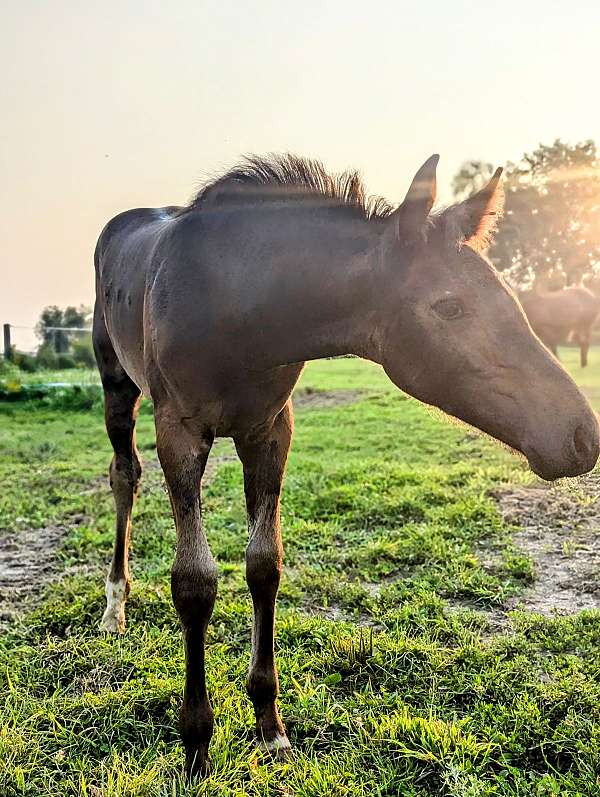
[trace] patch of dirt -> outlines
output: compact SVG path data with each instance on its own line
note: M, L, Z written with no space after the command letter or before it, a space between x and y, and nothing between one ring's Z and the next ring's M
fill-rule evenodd
M0 529L0 628L13 621L19 613L34 606L36 598L47 584L69 574L89 572L89 567L83 562L66 569L61 566L58 553L65 538L71 529L83 521L83 516L76 515L65 519L64 523L40 528L30 528L15 532ZM157 490L166 490L163 474L155 454L145 451L141 453L144 461L141 491L148 493ZM210 482L221 464L237 459L232 450L231 441L220 441L215 444L207 465L203 480L204 487ZM108 496L110 490L108 478L106 473L91 480L81 494L88 495L105 491ZM164 512L171 512L167 501Z
M360 398L365 395L365 391L361 390L338 390L334 391L316 390L309 388L305 388L297 391L293 394L293 405L295 409L328 409L341 406L355 402Z
M513 538L516 547L532 558L534 564L535 580L522 596L512 600L507 608L521 608L546 615L574 613L583 609L600 608L600 505L598 501L600 494L600 476L593 474L573 483L502 490L496 491L493 495L505 520L522 528Z
M0 626L13 619L17 612L30 602L32 596L38 592L57 575L59 566L57 551L68 531L68 525L52 525L47 527L14 532L0 531Z

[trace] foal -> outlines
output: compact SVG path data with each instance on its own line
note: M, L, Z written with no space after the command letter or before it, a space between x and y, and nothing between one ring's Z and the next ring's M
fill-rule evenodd
M394 383L410 394L472 424L523 453L535 472L548 479L590 471L599 455L596 417L572 380L534 335L516 299L483 256L503 204L499 169L482 192L434 216L436 156L429 158L416 174L404 202L395 210L382 200L368 200L355 172L331 177L319 163L283 155L269 159L252 158L205 186L187 207L129 210L110 221L100 236L95 253L96 297L93 338L105 395L106 425L115 454L109 471L117 512L115 549L106 585L107 605L101 628L112 632L123 631L130 578L127 561L133 501L142 471L133 432L141 393L153 400L158 453L169 490L177 534L171 593L184 631L186 679L180 723L188 774L205 770L214 718L205 683L204 641L217 590L217 571L202 524L200 485L214 437L232 436L243 467L249 531L245 573L255 609L248 688L255 711L257 740L268 751L284 751L290 746L277 707L278 681L274 658L275 602L281 574L280 491L293 428L290 396L306 360L351 353L381 364Z

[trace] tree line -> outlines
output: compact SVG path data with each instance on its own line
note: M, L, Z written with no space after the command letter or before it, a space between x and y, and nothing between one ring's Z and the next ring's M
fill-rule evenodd
M85 306L60 308L54 304L43 309L35 329L36 335L40 342L35 354L26 353L13 349L11 359L13 364L25 371L31 372L47 369L66 369L80 367L94 367L95 363L91 335L88 330L91 325L91 309Z
M555 289L583 282L593 289L600 289L600 168L595 142L590 140L570 145L558 139L549 145L542 144L534 151L523 155L519 162L506 164L504 181L506 196L505 214L489 253L491 260L514 287L520 290L535 287ZM459 201L483 186L493 172L492 164L481 161L465 161L453 179L452 187L455 198Z

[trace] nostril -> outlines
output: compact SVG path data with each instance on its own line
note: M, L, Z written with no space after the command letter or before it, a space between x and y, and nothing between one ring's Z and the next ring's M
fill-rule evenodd
M583 426L579 425L575 430L573 440L575 451L579 457L584 457L590 454L592 446L590 437Z

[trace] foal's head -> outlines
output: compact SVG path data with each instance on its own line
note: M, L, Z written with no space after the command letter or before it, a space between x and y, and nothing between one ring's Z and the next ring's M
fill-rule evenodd
M382 267L384 271L382 291L381 354L384 370L399 387L415 397L473 425L524 454L533 470L545 479L577 475L589 471L596 462L599 450L599 432L596 416L575 383L534 334L516 298L484 255L504 203L499 168L487 186L466 201L430 216L435 197L437 155L432 157L419 170L402 205L385 221Z

